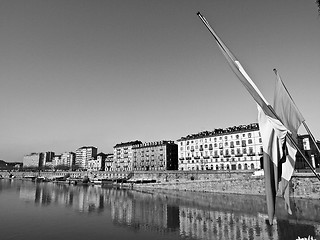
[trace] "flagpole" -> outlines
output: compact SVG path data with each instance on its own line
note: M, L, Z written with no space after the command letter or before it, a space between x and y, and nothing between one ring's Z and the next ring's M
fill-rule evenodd
M225 49L223 50L228 51L227 54L231 57L233 58L232 54L228 50L224 48L223 44L221 44L218 38L211 27L208 22L202 15L200 12L197 12L197 14L200 19L204 24L215 39L217 42L220 48ZM290 134L287 134L287 137L291 140L293 144L306 162L314 174L318 179L320 182L320 177L315 171L312 166L309 162L305 156L299 148L297 144L293 138ZM260 97L262 102L257 102L262 108L267 107L268 111L279 121L283 124L281 120L277 115L272 107L272 105L271 107L261 95ZM266 106L261 106L264 105Z
M302 121L304 127L310 136L319 154L320 154L320 150L316 142L316 140L310 130L305 120ZM295 104L288 90L284 84L285 83L281 80L283 85L289 96L293 102ZM276 76L278 77L278 73L277 69L274 68L273 70Z

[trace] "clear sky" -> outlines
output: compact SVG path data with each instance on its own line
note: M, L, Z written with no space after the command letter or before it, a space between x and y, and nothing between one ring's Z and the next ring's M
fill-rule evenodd
M316 138L320 139L320 126L318 122L320 97L320 20L314 0L265 0L196 0L133 0L1 0L0 6L0 159L7 161L22 161L23 155L33 152L48 151L62 152L73 151L82 146L91 145L98 147L98 151L111 152L114 145L121 142L136 140L144 142L164 140L176 140L183 136L201 131L257 122L257 110L256 105L229 67L214 40L196 14L200 11L239 60L266 98L272 103L275 78L272 68L277 68L291 94Z

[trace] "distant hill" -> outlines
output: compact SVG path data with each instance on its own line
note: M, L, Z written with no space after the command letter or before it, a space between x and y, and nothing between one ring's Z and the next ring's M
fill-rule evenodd
M6 166L6 162L4 160L0 160L0 168L2 166Z
M12 169L15 165L20 164L18 165L22 166L22 163L20 162L7 162L3 160L0 160L0 169Z

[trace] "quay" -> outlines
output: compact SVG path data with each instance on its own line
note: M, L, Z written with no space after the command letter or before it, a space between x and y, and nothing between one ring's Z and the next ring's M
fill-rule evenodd
M215 193L244 194L249 195L265 195L264 176L254 176L253 171L247 170L242 171L153 171L116 172L95 171L93 172L41 172L0 172L0 175L4 178L14 177L16 179L33 179L37 177L48 179L70 184L80 184L84 183L91 184L118 184L122 186L137 189L156 189L182 191L189 191ZM312 173L302 173L294 172L290 185L290 198L320 199L320 183ZM86 182L82 181L87 178ZM69 179L62 179L66 177Z

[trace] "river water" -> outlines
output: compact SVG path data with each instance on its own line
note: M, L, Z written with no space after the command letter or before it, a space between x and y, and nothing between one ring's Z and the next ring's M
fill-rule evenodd
M289 215L285 212L283 200L278 198L276 219L273 226L267 226L265 198L261 196L229 195L189 192L183 192L119 189L114 187L88 186L78 186L49 183L39 183L17 180L0 180L0 240L54 240L59 239L80 240L84 239L137 240L184 239L195 240L228 239L295 239L309 236L320 240L320 205L319 200L295 200L291 202L293 214Z

